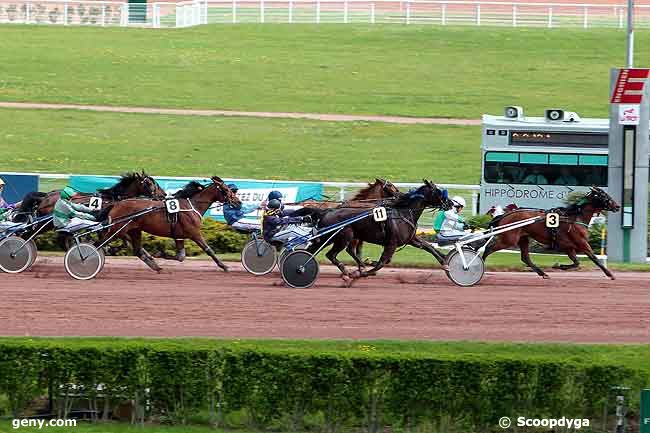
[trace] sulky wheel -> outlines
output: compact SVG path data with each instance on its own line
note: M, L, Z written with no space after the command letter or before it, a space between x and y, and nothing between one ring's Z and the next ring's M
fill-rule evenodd
M484 261L477 252L472 249L467 248L463 248L462 252L464 256L466 264L469 265L467 269L464 268L462 258L458 250L453 250L447 255L446 262L448 266L447 275L457 285L465 287L474 285L481 281L485 271Z
M267 242L261 239L253 239L247 243L242 251L241 256L242 265L250 273L258 276L265 275L271 272L277 263L277 254L275 248Z
M71 247L67 252L64 258L64 263L67 273L72 277L79 280L88 280L93 278L100 272L104 265L105 261L103 250L96 249L92 244L81 243Z
M284 282L291 287L296 288L308 288L312 286L316 280L319 272L319 266L315 256L304 250L297 250L287 254L281 264L281 272Z
M28 243L20 237L16 236L11 236L0 241L0 268L3 272L12 273L19 273L24 271L30 267L33 262L32 254L32 250Z
M28 241L27 246L28 247L30 248L31 252L31 259L28 268L31 268L36 260L38 253L36 245L33 239Z

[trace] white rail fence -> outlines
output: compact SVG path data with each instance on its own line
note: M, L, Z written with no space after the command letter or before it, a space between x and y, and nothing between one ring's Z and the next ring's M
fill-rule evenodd
M387 0L198 0L175 3L169 2L130 3L124 2L104 1L24 0L0 0L0 23L112 26L136 26L158 28L176 28L215 23L336 23L452 25L531 27L574 27L591 28L602 27L621 28L625 27L626 5L617 5L558 3L527 3L480 1L437 1L417 0L409 1ZM650 5L639 5L635 7L636 27L650 27Z

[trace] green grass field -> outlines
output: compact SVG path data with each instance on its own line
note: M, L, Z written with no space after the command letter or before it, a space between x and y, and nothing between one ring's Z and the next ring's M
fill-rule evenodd
M480 177L480 129L476 127L404 125L358 122L323 122L302 120L188 117L134 114L94 113L74 111L16 110L0 109L0 122L3 126L0 136L0 171L34 171L66 173L116 174L143 168L155 175L198 176L218 175L224 177L247 178L346 181L367 181L379 176L394 180L419 182L425 176L437 182L477 184Z
M542 114L545 107L565 107L586 116L606 116L609 68L624 64L625 33L619 30L537 29L518 29L384 25L278 25L216 25L170 30L106 28L66 28L42 26L0 26L0 100L252 110L384 114L475 118L484 113L500 113L505 105L515 104L524 106L529 114ZM639 60L650 57L650 31L637 31L636 55Z

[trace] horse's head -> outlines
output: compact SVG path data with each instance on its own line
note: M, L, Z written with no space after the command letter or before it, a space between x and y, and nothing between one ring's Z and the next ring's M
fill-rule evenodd
M166 195L165 192L155 180L154 178L143 171L139 176L139 185L141 189L140 193L145 196L159 199L163 199Z
M435 184L426 179L423 179L424 185L417 190L424 195L426 203L430 206L440 208L444 210L448 210L452 208L453 202L449 199L447 190L438 188Z
M237 197L236 193L229 188L222 179L214 175L211 179L213 183L211 186L214 186L218 194L216 200L223 203L227 203L238 208L241 204L241 200Z
M393 197L397 196L400 192L398 188L391 182L385 179L380 178L376 178L375 184L380 186L382 193L383 197Z
M590 190L584 198L585 201L593 206L595 210L600 211L602 210L607 211L618 212L620 209L620 205L606 192L602 189L597 187L591 187Z

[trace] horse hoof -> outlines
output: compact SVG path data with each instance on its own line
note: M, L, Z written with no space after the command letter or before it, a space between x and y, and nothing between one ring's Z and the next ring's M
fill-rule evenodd
M550 276L546 274L545 274L541 276L543 277L541 278L546 279L550 279Z
M356 279L361 277L361 272L357 270L350 275L350 276L352 279Z
M442 265L441 264L441 269L446 272L450 271L449 270L449 266L446 264Z
M229 267L225 265L221 266L222 270L226 273L229 273L230 271Z
M278 280L280 281L275 281L271 284L275 287L281 287L285 285L283 280Z
M616 277L613 275L611 275L609 276L611 280L616 280Z

